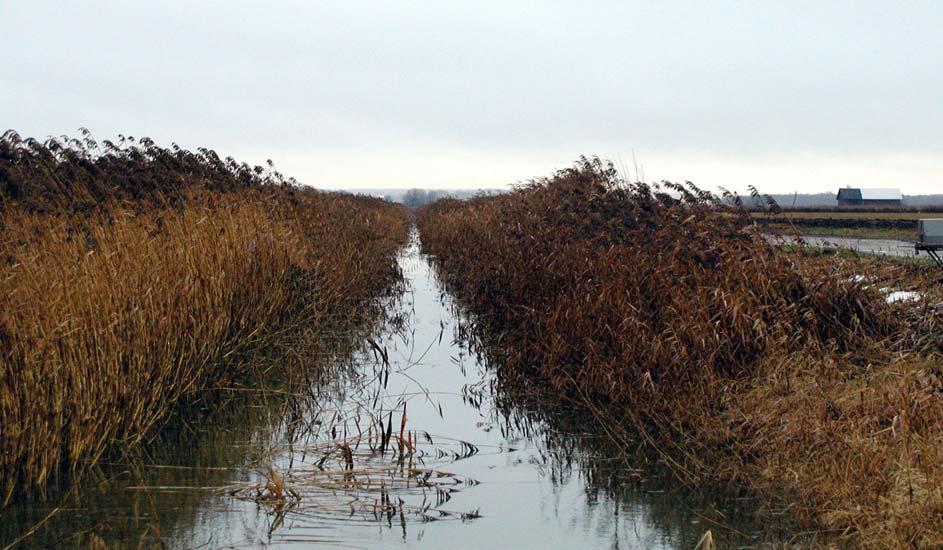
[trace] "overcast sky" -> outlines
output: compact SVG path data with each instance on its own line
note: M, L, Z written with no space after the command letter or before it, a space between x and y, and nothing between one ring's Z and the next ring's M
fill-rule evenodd
M476 1L472 2L240 2L58 2L0 0L0 125L34 137L71 133L85 125L100 139L124 133L188 147L205 146L256 164L270 157L283 172L317 187L498 187L565 167L581 154L594 154L626 164L634 178L633 152L648 179L692 180L701 185L743 189L752 183L765 192L821 192L847 185L901 187L907 194L943 192L943 2L551 2Z

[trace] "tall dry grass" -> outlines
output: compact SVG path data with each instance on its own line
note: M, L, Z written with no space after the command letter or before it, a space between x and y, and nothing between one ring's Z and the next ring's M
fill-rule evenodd
M486 327L501 358L499 368L535 377L564 397L595 412L611 433L626 423L664 453L681 478L696 483L713 476L749 483L772 498L790 494L803 513L828 528L855 534L857 543L929 545L943 534L936 496L943 487L943 476L933 462L943 431L943 407L934 377L939 364L921 354L904 363L895 358L909 353L906 317L885 302L877 287L834 271L809 269L767 243L733 194L718 198L689 184L650 185L623 181L610 164L585 158L576 167L527 184L508 194L465 201L440 201L418 213L423 249L433 255L441 275ZM921 480L912 503L900 498L900 478ZM860 386L879 381L894 390L859 393ZM922 374L896 376L899 369L916 363ZM911 435L900 436L904 416ZM861 397L858 408L844 403Z
M739 375L770 351L824 343L846 350L891 332L895 322L878 292L854 281L804 278L785 256L779 255L753 228L745 211L726 207L705 192L678 186L681 201L648 185L622 183L613 169L597 161L586 161L577 168L562 172L550 180L538 180L513 193L469 201L441 201L419 214L424 248L436 256L452 283L501 326L521 329L522 345L515 347L524 364L529 356L541 357L533 366L563 388L573 385L568 376L576 377L582 390L618 399L631 397L644 385L699 383L708 375Z
M408 222L401 208L379 200L303 189L262 169L248 171L257 177L246 185L230 185L240 174L224 169L212 178L213 155L180 154L188 162L170 167L163 149L147 154L128 148L105 154L59 153L35 142L27 144L8 135L0 143L0 179L7 193L0 202L0 486L3 503L20 494L31 494L84 470L117 442L136 444L178 404L207 398L208 392L245 376L253 368L250 356L302 332L318 333L344 319L354 319L399 276L394 255L406 238ZM66 174L83 170L95 178L64 180ZM155 182L142 190L121 175Z

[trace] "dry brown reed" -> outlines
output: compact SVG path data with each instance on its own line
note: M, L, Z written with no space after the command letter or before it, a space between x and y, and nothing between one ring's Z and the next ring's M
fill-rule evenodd
M439 201L417 215L424 250L432 254L442 277L488 328L501 357L498 368L533 375L563 396L596 411L609 428L627 424L660 450L682 478L693 483L717 477L748 483L771 498L791 497L800 514L854 538L858 544L933 546L943 534L939 496L943 483L938 447L943 433L943 409L938 382L939 363L913 349L922 339L905 337L913 327L899 308L887 304L874 282L832 270L807 268L797 256L784 253L766 242L735 195L716 197L688 183L652 185L624 182L610 164L584 158L573 168L522 186L512 193L466 201Z
M623 184L612 169L597 161L586 161L577 168L562 172L552 179L536 181L511 194L467 202L442 201L419 214L424 248L436 256L453 284L502 327L523 328L517 336L529 338L514 350L525 364L529 356L540 356L533 366L562 387L570 386L569 376L578 379L583 390L613 398L633 397L640 387L700 383L706 375L739 375L772 349L827 342L844 350L859 344L859 340L890 334L895 322L878 292L855 282L836 279L807 280L753 230L745 211L726 208L702 191L679 186L681 201L644 184Z
M44 487L83 471L116 443L137 443L179 404L207 398L207 389L222 387L252 371L251 356L298 332L319 332L339 318L354 318L398 277L394 253L405 241L409 223L402 209L381 200L304 189L271 170L227 166L213 154L159 149L147 140L104 152L23 141L8 132L0 142L0 380L0 501L43 491Z

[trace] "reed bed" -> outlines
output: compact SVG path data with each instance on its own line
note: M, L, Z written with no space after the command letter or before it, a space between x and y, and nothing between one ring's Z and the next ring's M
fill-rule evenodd
M628 426L660 452L681 478L694 484L714 477L747 483L773 500L784 499L799 514L862 545L933 546L943 541L943 509L939 497L943 484L938 458L943 428L943 407L938 386L940 364L926 338L912 335L934 325L926 314L915 324L900 305L888 304L879 287L868 279L802 263L802 258L776 249L765 240L735 194L715 196L691 185L626 183L609 163L583 158L575 167L523 185L511 193L465 201L442 200L420 211L418 218L424 251L433 255L441 276L485 326L500 357L499 370L534 378L568 401L589 409L615 439Z
M0 141L0 485L3 504L18 495L27 497L80 474L116 444L137 444L179 405L213 400L214 391L262 374L254 358L278 346L318 336L341 320L356 320L399 277L394 254L407 239L408 221L403 209L380 200L306 189L272 169L223 160L210 150L163 149L146 138L99 145L87 135L37 142L8 131Z

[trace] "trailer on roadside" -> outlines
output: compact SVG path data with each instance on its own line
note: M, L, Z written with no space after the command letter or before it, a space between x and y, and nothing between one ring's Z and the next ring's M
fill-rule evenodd
M917 252L924 251L935 261L937 265L943 268L943 259L940 254L943 249L943 219L920 219L918 222L918 238L915 244L915 248Z

